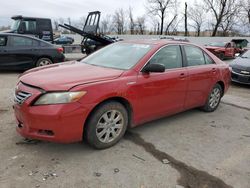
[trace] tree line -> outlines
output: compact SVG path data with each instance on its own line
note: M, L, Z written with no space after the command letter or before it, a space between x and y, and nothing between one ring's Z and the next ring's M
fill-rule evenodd
M106 34L116 33L117 34L140 34L175 35L179 32L183 32L183 36L189 36L191 32L200 37L202 31L209 31L209 35L214 36L220 35L223 36L227 36L235 34L245 34L249 35L250 31L250 0L210 0L196 1L192 3L179 0L146 0L145 9L146 14L139 16L135 16L134 12L137 11L130 6L126 9L122 8L115 10L113 14L108 14L101 18L99 29L101 33ZM66 20L61 18L54 21L55 28L58 29L58 24L67 22L78 27L83 27L86 19L87 18L83 17L77 22L71 22L70 17Z

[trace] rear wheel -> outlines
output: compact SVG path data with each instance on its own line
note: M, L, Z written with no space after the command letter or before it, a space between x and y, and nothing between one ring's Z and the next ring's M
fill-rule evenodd
M220 59L223 60L225 59L225 54L224 53L220 53L219 56Z
M222 95L223 92L221 86L218 84L216 84L213 88L208 97L207 100L206 104L204 105L202 109L207 112L212 112L216 110L220 102Z
M53 62L48 58L41 58L37 61L36 66L38 67L52 64Z
M128 115L127 111L124 106L120 103L119 102L111 101L112 102L105 103L98 107L93 113L90 117L87 123L85 130L85 137L90 145L98 149L104 149L112 146L116 144L123 136L127 128L128 122Z

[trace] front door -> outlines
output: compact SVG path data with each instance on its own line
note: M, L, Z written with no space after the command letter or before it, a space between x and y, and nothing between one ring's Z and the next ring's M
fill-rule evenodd
M138 100L137 101L136 109L138 113L135 120L138 123L140 123L155 119L164 116L178 112L183 110L184 106L184 101L186 96L187 82L187 73L186 68L183 68L182 57L181 49L179 45L169 45L159 50L151 59L148 63L156 63L164 65L166 69L164 73L139 73L135 91L137 91Z

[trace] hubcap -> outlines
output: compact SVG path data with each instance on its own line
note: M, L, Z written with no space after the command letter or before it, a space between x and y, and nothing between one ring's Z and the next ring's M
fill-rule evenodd
M209 105L211 108L215 108L218 104L220 100L220 94L221 96L220 89L216 88L214 88L210 96L209 101Z
M104 143L108 143L111 142L119 136L121 132L124 125L124 120L123 116L120 111L114 110L110 110L112 111L105 112L98 121L98 123L96 129L96 133L98 140Z
M40 61L39 66L43 66L51 64L49 60L43 59L45 60Z

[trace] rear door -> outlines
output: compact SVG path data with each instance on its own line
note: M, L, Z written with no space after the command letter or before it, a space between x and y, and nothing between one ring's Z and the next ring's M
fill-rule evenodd
M191 45L183 45L182 48L185 55L186 56L185 61L188 73L188 83L187 96L185 102L185 108L187 109L204 105L205 102L209 93L212 88L217 76L218 72L218 68L216 68L216 64L214 62L201 48Z
M9 44L7 50L9 60L8 65L8 66L13 68L16 69L25 69L33 67L36 59L37 53L37 48L33 46L36 42L36 41L30 38L25 37L21 36L9 36Z
M186 68L183 67L183 62L181 50L179 45L168 45L159 50L151 59L148 63L155 63L164 65L166 69L164 73L145 73L139 72L138 79L135 90L133 90L137 92L138 99L137 103L137 111L141 113L137 113L137 121L141 123L150 120L163 116L176 113L183 110L184 106L184 101L186 96L187 82L187 73Z

